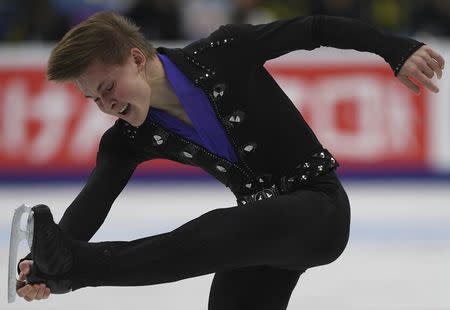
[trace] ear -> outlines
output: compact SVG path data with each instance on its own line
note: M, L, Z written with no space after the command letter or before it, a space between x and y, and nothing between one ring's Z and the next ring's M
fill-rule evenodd
M141 69L145 68L146 60L147 60L145 55L144 54L139 48L133 47L130 51L133 63L139 68L137 69Z

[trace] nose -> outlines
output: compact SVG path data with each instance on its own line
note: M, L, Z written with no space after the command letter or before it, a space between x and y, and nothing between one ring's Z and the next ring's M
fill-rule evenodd
M114 110L117 105L117 100L111 98L105 97L107 98L103 98L103 102L105 102L105 105L108 110L112 112L114 112Z

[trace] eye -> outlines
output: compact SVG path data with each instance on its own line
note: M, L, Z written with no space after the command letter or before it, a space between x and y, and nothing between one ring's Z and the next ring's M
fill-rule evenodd
M110 91L113 89L113 88L115 84L115 82L113 82L110 87L105 90Z

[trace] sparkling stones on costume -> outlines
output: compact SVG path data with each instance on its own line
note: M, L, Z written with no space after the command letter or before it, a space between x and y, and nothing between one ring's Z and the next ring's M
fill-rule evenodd
M227 169L224 167L220 165L216 165L216 169L221 172L227 172Z
M223 83L219 83L215 85L214 84L212 91L213 97L217 99L218 97L222 97L224 94L226 87L227 86Z
M238 110L237 110L225 117L224 119L228 125L228 126L233 127L240 125L244 120L245 118L245 112Z
M256 148L257 148L257 144L255 143L248 143L250 144L246 144L240 147L239 152L241 156L244 156L249 155L254 153Z
M244 149L246 152L250 152L254 150L255 146L254 148L254 145L250 145L252 144L245 146Z
M240 123L241 121L240 117L238 116L236 116L232 115L229 119L230 122L236 123Z
M217 170L224 173L226 172L230 172L231 173L234 167L232 163L222 158L217 157L218 160L216 161L215 166L216 170Z
M270 198L274 195L273 194L272 192L266 192L266 198Z
M191 153L184 151L182 152L185 157L189 158L193 158L193 155Z
M157 145L160 145L164 143L164 141L160 135L154 135L153 137Z
M160 146L166 143L168 139L168 133L163 130L159 128L154 133L153 131L152 140L152 144L155 146Z
M128 138L133 139L135 138L137 134L137 130L139 129L139 126L136 127L131 125L127 122L122 120L120 120L122 123L122 128L123 132Z
M222 40L212 41L202 46L198 49L193 51L193 55L197 55L209 48L214 48L219 46L223 46L228 44L235 39L232 37L230 38L226 38Z

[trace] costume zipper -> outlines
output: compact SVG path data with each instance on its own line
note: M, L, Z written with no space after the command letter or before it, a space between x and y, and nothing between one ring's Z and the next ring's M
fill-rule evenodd
M205 153L211 157L217 160L226 162L237 169L248 178L250 178L250 177L245 170L244 170L236 164L224 158L218 156L208 151L208 150L192 141L184 139L183 137L175 133L166 130L153 121L150 121L150 124L158 128L160 128L164 130L167 134L174 136L188 144L192 145L194 148Z
M206 88L205 90L204 79L200 79L198 83L202 90L207 96L212 104L215 114L228 136L235 149L239 150L239 148L235 142L233 138L226 125L222 124L222 118L219 112L217 107L215 98L213 98L210 92ZM241 161L243 165L248 171L252 176L252 177L248 174L242 169L236 165L232 163L235 167L239 169L242 173L246 175L248 179L253 180L258 184L259 184L257 177L253 170L248 166L246 162L242 159ZM194 64L201 70L207 72L206 76L210 77L215 74L214 70L207 68L199 62L197 56ZM188 60L193 57L188 56L182 49L182 53ZM216 46L213 42L209 47ZM229 41L234 40L231 37ZM263 188L261 184L259 187ZM237 155L239 159L239 154L237 154ZM209 154L214 155L208 152Z
M211 94L202 87L202 89L212 103L216 116L218 116L219 121L227 134L227 135L235 148L235 149L239 150L239 148L233 138L227 126L222 124L221 119L222 121L222 117L219 112L216 103L215 98L213 98ZM257 183L257 178L255 174L252 169L248 166L246 162L242 159L242 163L248 170L252 175L252 177L247 176L250 180L254 180L258 185L259 183L258 181ZM237 155L239 158L239 153ZM262 188L261 185L260 188Z

